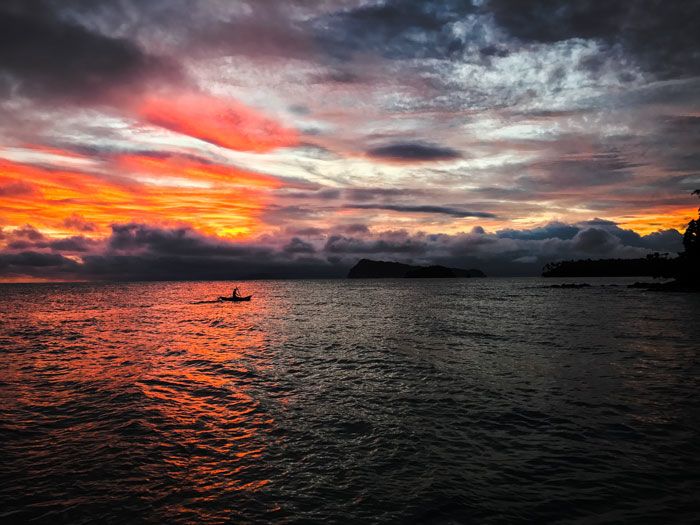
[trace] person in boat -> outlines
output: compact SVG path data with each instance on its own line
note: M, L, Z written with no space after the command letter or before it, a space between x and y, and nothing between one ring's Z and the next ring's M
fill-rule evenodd
M236 286L233 290L232 294L232 298L239 298L241 297L240 294L238 286L237 288Z

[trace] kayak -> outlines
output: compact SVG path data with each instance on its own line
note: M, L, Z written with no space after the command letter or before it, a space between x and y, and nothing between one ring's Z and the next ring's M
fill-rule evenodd
M239 297L225 296L221 296L219 297L219 301L240 302L246 301L250 301L252 296L253 295L249 295L247 296Z

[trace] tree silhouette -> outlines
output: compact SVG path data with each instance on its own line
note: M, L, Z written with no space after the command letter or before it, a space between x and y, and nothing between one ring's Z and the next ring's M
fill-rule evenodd
M679 257L679 263L676 279L681 282L695 285L696 286L700 285L700 208L698 208L698 219L694 219L690 221L683 237L683 243L685 250ZM700 198L700 189L692 191L692 195L696 195Z

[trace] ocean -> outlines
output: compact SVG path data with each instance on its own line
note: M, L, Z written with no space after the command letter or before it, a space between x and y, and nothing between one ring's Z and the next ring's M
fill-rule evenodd
M0 285L0 523L445 523L690 523L700 521L700 295L629 290L626 279L484 279L358 280ZM230 292L235 284L254 299L249 303L202 302ZM579 289L551 289L550 284L586 281L596 286Z

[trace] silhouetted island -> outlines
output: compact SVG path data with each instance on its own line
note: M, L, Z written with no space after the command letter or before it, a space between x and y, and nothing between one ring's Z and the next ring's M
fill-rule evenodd
M396 262L378 261L367 259L362 259L348 272L348 278L458 278L487 277L484 273L477 269L471 269L467 270L463 269L446 267L437 265L425 266L410 265Z

